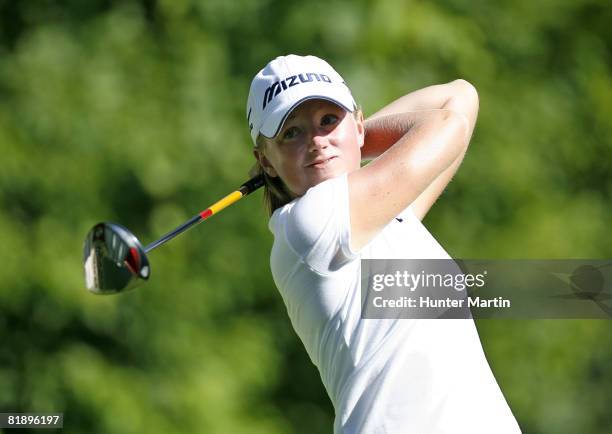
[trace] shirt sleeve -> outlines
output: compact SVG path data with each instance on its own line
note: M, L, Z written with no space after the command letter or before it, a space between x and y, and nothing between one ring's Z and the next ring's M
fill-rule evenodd
M359 257L359 253L350 250L350 222L347 173L334 178L327 180L311 188L300 198L282 208L271 225L272 231L278 236L278 231L284 231L283 235L291 249L305 264L315 271L321 274L329 274Z

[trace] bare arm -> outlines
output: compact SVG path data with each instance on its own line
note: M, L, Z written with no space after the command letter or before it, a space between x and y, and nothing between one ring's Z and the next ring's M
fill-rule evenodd
M366 141L363 151L364 157L377 157L372 162L358 170L349 174L349 190L351 229L351 248L359 249L369 242L386 224L411 203L418 217L422 218L455 173L464 155L475 120L477 107L473 114L473 122L468 116L461 97L454 98L450 92L445 95L440 91L460 88L472 91L473 87L462 80L443 85L433 86L402 97L385 107L366 121ZM425 106L440 103L439 107Z
M418 111L437 109L444 109L453 111L460 115L466 123L466 136L464 148L450 166L433 181L413 203L413 209L418 218L422 219L444 190L458 169L465 155L476 122L479 105L478 96L474 87L464 80L456 80L446 84L431 86L416 91L402 97L388 105L368 118L365 124L366 130L365 143L362 149L362 158L366 160L376 158L401 138L410 128L414 127L414 118L418 115Z

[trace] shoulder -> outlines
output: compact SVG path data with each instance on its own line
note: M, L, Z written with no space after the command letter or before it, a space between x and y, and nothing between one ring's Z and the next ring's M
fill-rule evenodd
M328 272L331 268L335 268L354 257L348 249L350 238L350 225L348 205L348 189L347 174L324 181L308 190L304 195L279 209L274 212L270 220L269 227L275 238L276 247L286 244L301 260L312 268L321 272Z
M306 236L309 231L316 230L326 225L333 216L342 211L342 201L348 201L348 192L347 175L344 174L322 182L311 188L302 196L274 211L269 223L270 230L276 235L284 227L295 231L299 231L302 235Z

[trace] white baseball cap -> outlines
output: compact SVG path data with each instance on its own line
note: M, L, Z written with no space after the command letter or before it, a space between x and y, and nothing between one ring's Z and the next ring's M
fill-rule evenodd
M254 144L259 133L268 138L274 138L281 129L287 117L293 109L303 102L310 99L323 99L328 100L342 107L350 113L354 110L355 102L349 89L342 78L326 61L314 56L300 56L291 54L286 56L280 56L270 62L255 76L251 84L246 111L251 136Z

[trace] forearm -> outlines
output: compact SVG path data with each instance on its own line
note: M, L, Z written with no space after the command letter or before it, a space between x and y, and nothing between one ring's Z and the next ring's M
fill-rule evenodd
M411 130L422 117L426 115L426 110L416 112L412 112L394 113L374 116L369 118L365 121L365 134L364 145L362 149L362 160L368 160L376 158L399 140L410 130Z
M434 85L413 91L393 101L367 118L372 119L381 116L392 114L435 109L440 109L444 107L455 94L457 90L457 84L463 80L455 80L455 81L443 84Z
M452 111L443 109L417 112L413 126L387 150L369 164L348 174L351 224L351 247L358 248L364 245L395 216L410 204L418 201L438 177L449 169L465 149L464 144L466 131L462 118ZM422 207L418 206L418 215L422 217Z
M473 86L464 80L456 80L446 84L430 86L410 93L392 102L368 118L365 123L366 136L362 153L362 159L367 160L375 158L395 143L415 125L416 120L426 112L434 110L449 110L459 114L464 121L466 130L466 146L469 141L477 117L478 107L478 96Z

